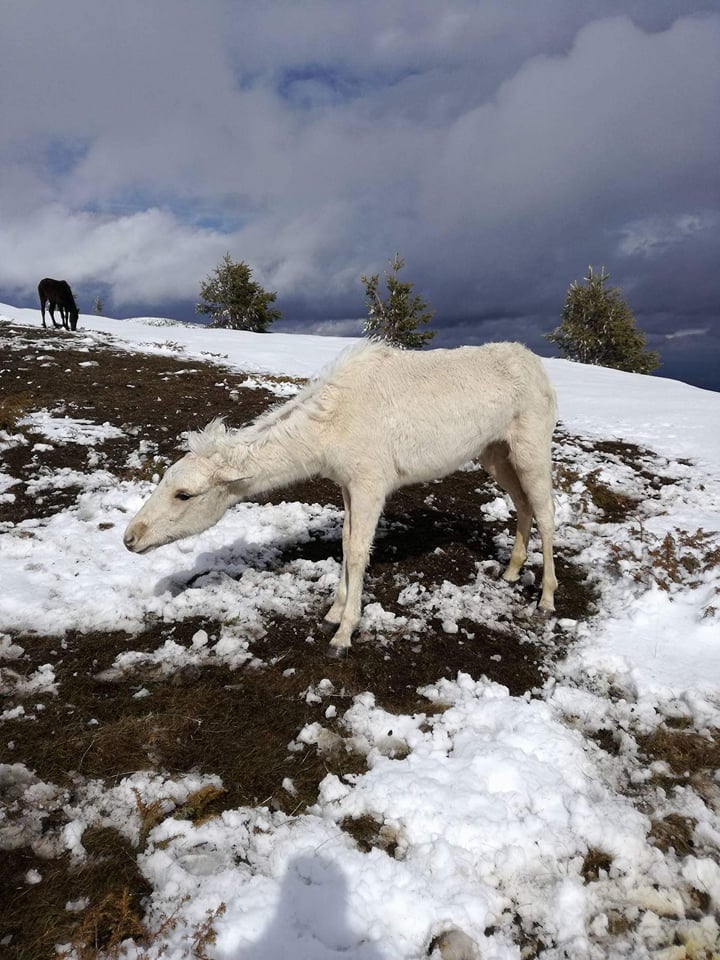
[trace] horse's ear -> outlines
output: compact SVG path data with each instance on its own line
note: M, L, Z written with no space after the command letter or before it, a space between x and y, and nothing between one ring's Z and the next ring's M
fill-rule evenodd
M246 481L251 478L245 476L239 476L237 468L235 468L230 465L223 463L217 465L214 476L221 482L229 485Z
M242 484L251 479L250 477L234 477L234 478L223 481L228 485Z

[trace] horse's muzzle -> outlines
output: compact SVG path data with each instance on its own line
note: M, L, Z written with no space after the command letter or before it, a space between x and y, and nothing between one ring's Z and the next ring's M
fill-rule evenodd
M150 549L150 546L141 547L142 540L147 530L146 524L133 523L129 525L124 534L123 541L126 548L133 553L143 553Z

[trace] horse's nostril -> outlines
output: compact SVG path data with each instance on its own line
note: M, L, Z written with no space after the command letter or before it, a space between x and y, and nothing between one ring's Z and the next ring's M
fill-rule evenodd
M126 529L123 539L126 548L134 552L137 550L137 545L142 539L147 529L147 525L143 523L134 523Z
M130 550L133 550L135 546L139 539L135 531L131 530L127 530L125 533L123 538L125 546Z

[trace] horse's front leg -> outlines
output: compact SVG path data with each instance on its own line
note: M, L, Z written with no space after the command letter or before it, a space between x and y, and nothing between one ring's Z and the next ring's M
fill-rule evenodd
M360 622L363 581L373 538L384 502L384 494L373 488L361 488L348 491L351 507L351 523L348 540L348 547L344 556L346 587L345 604L337 631L330 643L329 654L337 658L345 657L351 645L351 639Z
M340 578L333 603L323 619L322 627L327 632L334 632L340 623L346 603L347 593L347 564L346 559L348 555L352 522L350 497L346 488L342 486L342 492L344 507L344 512L342 534L342 558Z

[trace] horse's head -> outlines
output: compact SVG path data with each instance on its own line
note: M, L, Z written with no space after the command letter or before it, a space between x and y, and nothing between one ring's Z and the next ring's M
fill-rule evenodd
M189 452L168 469L156 489L128 525L124 535L124 545L132 552L143 553L168 543L200 533L216 523L228 508L242 499L245 485L237 470L228 466L217 454L207 458Z

